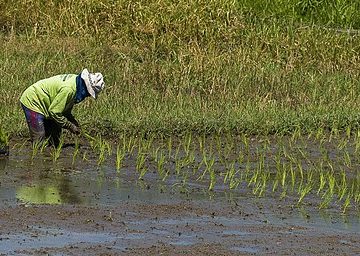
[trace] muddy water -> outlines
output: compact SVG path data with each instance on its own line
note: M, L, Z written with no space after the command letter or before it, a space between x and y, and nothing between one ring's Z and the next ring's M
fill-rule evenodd
M245 188L229 192L220 185L212 192L207 191L208 185L195 180L190 180L185 189L176 177L172 177L162 182L155 174L149 173L142 179L138 179L138 175L130 165L126 166L118 174L112 164L113 159L98 167L92 160L77 162L74 166L71 162L72 149L68 149L56 164L47 153L32 160L29 151L25 149L0 160L0 175L1 179L0 196L0 255L140 255L176 254L193 255L271 255L277 254L286 255L358 255L360 251L360 218L355 210L343 216L336 207L321 211L310 203L301 207L294 207L293 203L296 199L289 197L281 201L277 196L256 197Z

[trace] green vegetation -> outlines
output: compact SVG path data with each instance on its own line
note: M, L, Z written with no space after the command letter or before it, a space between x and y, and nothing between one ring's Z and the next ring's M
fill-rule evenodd
M302 133L309 133L319 128L344 130L349 127L353 130L359 127L358 105L360 92L359 67L360 37L358 31L360 24L359 5L358 1L320 1L316 0L276 1L207 1L203 0L183 1L76 1L3 1L0 5L0 40L2 47L0 58L2 73L0 84L0 116L5 129L12 135L24 134L26 127L18 100L23 90L37 80L59 73L78 73L85 67L104 73L107 85L106 89L97 102L90 100L77 106L75 111L81 121L88 123L92 131L116 136L120 132L136 133L143 132L152 132L164 134L178 134L190 131L201 133L226 132L260 134L288 133L297 129Z
M0 126L0 150L4 148L9 145L9 140L8 136L3 130L3 128L2 130Z
M103 0L99 1L38 0L0 2L0 35L2 76L0 80L0 119L5 130L12 136L27 134L27 127L18 101L22 91L37 80L61 73L78 73L85 67L105 74L106 88L97 101L87 100L73 110L89 134L83 134L90 142L92 152L81 152L83 161L90 161L95 151L96 165L112 164L119 175L129 159L140 180L145 179L149 173L157 173L162 182L175 175L185 192L189 178L204 183L207 191L214 191L220 185L230 190L246 186L258 197L274 192L281 198L295 197L295 205L304 205L311 194L319 197L318 208L326 208L331 204L337 204L343 212L354 206L358 208L360 200L359 173L360 127L359 122L360 82L360 26L360 1L340 0L323 1L317 0L256 0L126 1ZM53 162L58 161L61 148L53 150ZM76 141L73 164L81 149ZM32 159L40 150L40 145L34 145ZM109 136L116 141L115 151L108 141ZM253 135L260 136L261 141L253 141ZM116 154L113 163L108 159Z

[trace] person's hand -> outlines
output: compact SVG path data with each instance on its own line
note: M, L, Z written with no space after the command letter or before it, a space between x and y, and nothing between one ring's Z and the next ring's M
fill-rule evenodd
M69 128L70 132L71 132L76 135L79 135L81 132L80 127L74 124L71 124Z

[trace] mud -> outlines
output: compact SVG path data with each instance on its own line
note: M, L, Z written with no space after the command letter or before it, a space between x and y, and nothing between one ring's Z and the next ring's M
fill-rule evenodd
M302 207L294 207L296 199L289 196L281 200L276 195L263 197L253 196L246 188L230 192L220 186L212 192L208 192L207 185L191 180L185 189L175 177L163 182L149 172L144 179L138 179L138 175L128 163L119 174L114 168L113 160L106 162L100 167L94 164L95 156L87 156L88 161L79 161L72 165L71 156L74 151L71 147L67 148L59 160L55 164L47 152L31 160L31 148L26 146L19 150L10 150L10 156L0 159L0 255L360 255L360 219L357 211L351 211L344 216L335 206L325 210L320 210L310 201Z

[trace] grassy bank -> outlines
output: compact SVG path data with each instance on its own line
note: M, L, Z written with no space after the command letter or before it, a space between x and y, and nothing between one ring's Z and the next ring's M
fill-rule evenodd
M0 8L1 43L0 62L3 75L0 81L0 116L3 127L12 135L26 133L26 125L18 101L23 90L37 80L59 73L78 73L85 67L104 73L107 86L104 92L97 101L89 100L73 109L81 122L93 132L113 133L124 132L156 132L164 134L175 134L191 131L202 133L227 132L261 134L286 133L297 131L308 133L321 129L337 130L358 129L360 86L359 74L360 66L360 35L356 30L360 25L359 4L348 1L247 1L198 1L166 1L79 1L75 4L65 1L5 1Z

